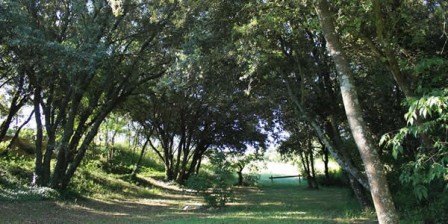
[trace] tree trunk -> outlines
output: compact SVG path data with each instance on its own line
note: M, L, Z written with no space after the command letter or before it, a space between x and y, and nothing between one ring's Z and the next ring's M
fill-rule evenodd
M109 107L105 108L98 116L93 124L91 128L85 136L81 144L77 150L76 156L70 159L71 161L67 166L65 174L62 178L60 183L60 190L65 190L67 187L85 155L86 152L94 138L97 135L99 127L109 113L112 111L113 108L110 104ZM75 135L74 137L78 143L81 137ZM71 147L72 148L76 147L79 144L76 144Z
M341 44L335 31L332 17L326 0L319 0L315 5L316 12L318 14L324 35L327 42L327 48L335 63L338 74L338 78L342 95L344 106L352 134L356 143L364 164L370 187L371 193L379 223L383 224L388 223L399 223L399 219L391 195L384 170L377 151L377 147L362 117L361 107L359 103L351 69L345 55Z
M354 194L360 205L364 208L372 208L371 202L367 196L364 189L362 187L350 174L347 174L349 181L351 187Z
M239 165L238 168L237 175L238 173L238 181L237 185L239 186L243 186L244 184L244 180L243 171L244 167Z
M323 153L322 151L323 155L324 168L325 182L328 184L330 181L329 168L328 164L329 166L329 156L327 148L323 145L322 147Z
M202 161L202 157L200 158L199 159L195 169L195 174L199 174L199 173L201 166Z
M11 150L15 141L19 138L20 133L23 127L27 124L28 124L31 119L33 114L34 114L34 109L29 115L27 119L22 123L16 131L14 135L11 139L7 147L6 148L1 154L3 156L7 155L9 150Z
M312 181L313 189L319 189L319 187L318 183L316 179L315 165L314 160L314 153L311 147L311 139L309 142L310 151L309 155L310 161L310 165Z
M327 148L329 152L336 161L342 168L344 170L350 173L365 189L369 190L370 187L366 178L352 163L349 158L347 158L339 152L337 147L333 143L331 139L325 134L316 118L312 116L307 112L293 95L289 83L287 83L288 94L289 94L301 117L301 119L304 119L313 129L316 132L317 136L321 141Z
M19 89L15 92L13 97L11 101L7 116L0 126L0 143L4 139L6 135L13 118L17 113L25 104L28 100L29 99L29 95L23 93L24 78L23 74L19 79Z
M364 188L356 179L351 173L345 172L347 174L349 181L350 186L359 204L364 208L373 208L373 203L372 205L371 197L367 194L369 193L369 189ZM344 150L342 140L340 136L340 133L336 126L334 117L332 115L329 122L327 122L326 127L325 125L326 130L334 144L342 155L350 160L351 157L345 149Z
M149 139L147 139L142 147L141 152L139 157L131 174L131 177L135 178L139 170L142 159L145 152L146 147L149 141Z
M43 128L41 117L40 107L41 95L41 89L38 87L36 87L34 93L34 108L36 125L37 131L36 130L35 148L36 152L35 165L35 169L32 182L32 185L43 186L43 185L47 185L47 183L43 183L42 178L43 173L42 156L42 151L43 133L42 126Z

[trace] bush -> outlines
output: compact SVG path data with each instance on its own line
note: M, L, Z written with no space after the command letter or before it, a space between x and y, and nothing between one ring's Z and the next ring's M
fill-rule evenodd
M259 183L260 177L260 175L258 174L252 173L248 173L250 174L243 174L243 185L246 186L255 186Z
M23 156L7 156L9 157L0 158L0 187L7 188L17 188L25 186L31 182L33 170L33 166L34 162L32 158L30 158Z
M133 170L135 168L135 164L138 159L140 155L140 149L136 150L131 150L128 146L118 144L113 146L109 146L115 150L114 156L110 159L108 161L106 153L109 149L103 146L92 146L92 150L90 152L87 156L86 160L98 160L97 167L108 173L115 174L130 174ZM154 169L164 171L164 166L153 159L155 158L151 150L147 150L144 157L142 159L140 166L141 171L148 167Z
M444 189L444 183L440 183L431 183L430 188L429 195L424 199L419 199L413 192L414 188L411 184L400 185L399 190L395 195L394 200L396 205L400 212L402 217L404 218L403 223L448 223L448 213L445 211L448 211L448 195L447 189Z
M235 180L232 171L230 164L226 161L223 153L216 151L210 157L210 173L202 173L195 176L190 177L186 182L186 186L191 189L195 190L202 195L207 205L211 207L224 207L226 203L231 200L232 192L232 186Z
M59 194L56 190L46 187L21 187L18 189L2 189L2 190L0 194L0 198L4 199L5 200L20 200L24 201L31 200L42 200L55 199L59 198Z
M340 170L330 170L329 173L329 178L326 178L324 174L318 174L316 177L317 182L321 185L324 186L347 186L349 185L348 182L346 175Z

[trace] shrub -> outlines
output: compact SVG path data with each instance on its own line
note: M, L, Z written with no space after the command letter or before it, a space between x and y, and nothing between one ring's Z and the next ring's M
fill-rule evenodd
M59 198L59 194L56 190L46 187L21 187L17 189L2 189L1 194L0 192L0 197L7 200L40 200L55 199Z
M216 151L209 156L210 160L210 173L202 173L195 176L190 177L186 182L187 187L197 191L198 193L202 195L204 199L208 206L213 207L224 207L226 203L231 200L232 192L232 186L236 178L233 176L232 169L229 163L225 159L225 155L221 152Z
M260 175L258 174L253 173L249 173L247 174L243 174L243 185L246 186L255 186L259 183L260 177Z
M448 210L448 198L447 189L444 189L444 183L440 182L441 183L432 183L429 187L430 190L428 196L424 199L420 199L414 193L413 195L414 187L409 184L404 184L399 186L399 191L395 194L394 199L396 205L400 212L402 217L404 218L403 223L448 223L448 213L445 212Z
M348 181L346 175L340 170L330 170L329 173L329 178L326 178L325 175L321 174L318 174L316 177L318 183L323 186L348 186Z

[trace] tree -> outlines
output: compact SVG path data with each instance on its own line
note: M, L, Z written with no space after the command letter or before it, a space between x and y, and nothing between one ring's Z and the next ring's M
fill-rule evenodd
M24 69L33 91L33 101L37 126L36 143L36 163L34 183L38 185L48 185L61 190L65 189L84 156L99 127L109 113L127 98L140 85L163 75L172 57L172 50L177 43L176 39L181 31L184 15L180 5L175 2L155 1L138 3L134 2L123 3L122 14L116 17L113 16L108 5L103 1L90 1L78 2L64 1L48 3L31 0L29 1L5 1L4 5L6 13L2 14L2 25L6 26L6 31L2 38L2 42L6 42L7 50L16 56L24 65ZM50 179L51 160L53 153L57 153L56 164ZM44 153L42 149L44 138L47 138L48 144ZM42 128L45 127L45 136Z
M292 157L291 155L299 156L301 165L303 169L303 175L305 175L307 180L308 186L311 189L319 189L319 187L316 178L316 174L314 164L315 160L314 157L316 153L313 144L314 138L311 134L310 129L307 125L303 124L294 124L287 127L291 134L289 138L280 145L279 150L281 154L287 156Z
M14 117L17 116L21 108L23 108L30 100L30 96L31 92L29 82L26 76L26 73L23 68L19 63L14 60L14 55L7 51L5 46L0 45L0 86L3 95L1 105L1 111L0 115L6 115L3 121L0 126L0 142L3 141L7 134L9 128Z
M223 82L218 77L209 77L197 78L193 73L185 77L167 76L165 82L160 82L159 86L153 90L153 94L145 99L141 99L129 106L133 111L132 115L133 119L146 129L146 137L149 141L149 146L154 150L165 166L166 179L182 183L192 175L198 173L203 157L209 148L227 148L239 151L245 151L246 144L263 145L266 137L258 131L258 119L248 99L242 90L236 91L233 86L228 89L217 87L217 83ZM225 98L218 98L229 90L233 92ZM138 108L131 106L138 104Z
M116 148L114 147L116 139L119 135L124 133L125 132L126 124L130 122L130 120L126 115L122 115L117 113L111 113L104 121L100 127L99 131L99 135L101 135L104 141L104 146L107 153L107 162L111 161L114 157L116 152L115 153Z
M244 174L243 173L244 170L249 168L250 170L250 166L254 167L256 162L259 162L263 160L263 153L258 150L254 151L256 152L233 153L235 152L228 153L228 156L232 159L227 159L231 162L231 166L235 169L238 176L238 180L237 185L240 186L250 185L255 184L252 182L257 180L258 179L253 180L247 178L253 178L247 174L246 179Z
M325 48L325 40L316 27L317 20L313 16L312 9L308 6L303 6L296 2L290 2L286 4L278 4L274 1L257 5L258 9L249 3L245 9L250 16L242 18L243 22L237 23L237 32L240 36L238 50L244 57L241 63L248 65L246 77L258 88L252 88L252 95L260 94L281 103L279 115L283 123L292 120L304 121L312 127L315 133L331 154L341 166L350 176L368 190L369 188L366 178L352 160L360 155L349 153L340 143L340 134L347 130L346 120L343 116L343 110L340 106L340 100L337 89L336 72ZM349 135L343 137L349 139Z
M199 171L202 159L209 148L227 148L238 151L244 151L247 144L263 144L265 137L259 130L259 123L270 110L262 110L262 101L246 96L247 82L239 80L240 74L242 70L234 55L230 53L233 42L229 42L226 37L231 38L232 23L224 22L233 19L232 14L237 7L234 3L219 2L212 3L214 7L199 7L198 13L184 38L185 42L181 51L177 52L176 63L170 68L169 73L157 86L141 90L143 98L136 98L136 102L128 106L133 112L133 119L149 130L147 137L150 141L149 146L154 150L165 165L166 179L175 180L181 183Z
M384 169L379 158L377 146L376 146L363 119L353 78L352 71L341 44L334 28L334 22L328 4L325 0L319 1L315 4L316 11L319 17L323 32L327 43L327 47L334 60L338 73L341 92L347 116L353 136L357 145L364 164L369 181L372 196L379 223L398 223L399 219L389 189Z

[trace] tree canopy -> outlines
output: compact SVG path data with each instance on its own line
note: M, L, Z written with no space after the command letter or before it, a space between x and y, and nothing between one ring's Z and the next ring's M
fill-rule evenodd
M220 1L136 0L90 0L84 1L2 0L0 4L0 142L17 139L23 126L32 119L35 165L33 185L65 190L77 169L90 151L94 151L97 133L104 134L111 144L121 129L130 126L137 127L135 144L151 149L164 166L166 179L184 183L199 172L207 153L219 151L242 156L250 148L265 150L269 142L275 142L286 157L300 157L311 187L318 188L313 163L320 153L327 162L331 157L341 166L357 199L364 205L374 205L380 223L397 223L401 215L420 206L438 213L447 209L448 165L447 143L448 123L448 54L447 1L436 0L382 1L377 0L356 2L319 0ZM428 212L425 218L431 223L444 219ZM288 133L289 138L281 140L280 133ZM99 130L110 127L114 134Z

